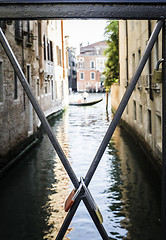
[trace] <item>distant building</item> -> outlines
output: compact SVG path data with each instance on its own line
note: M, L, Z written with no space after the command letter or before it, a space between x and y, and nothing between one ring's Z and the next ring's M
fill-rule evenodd
M68 103L68 88L67 65L66 61L67 51L64 43L63 30L63 21L53 20L47 21L0 21L0 24L19 63L31 88L46 116L48 116L63 109ZM1 45L0 46L0 165L1 169L11 161L31 143L36 141L36 136L37 128L40 124L31 104L22 87L17 76L6 55Z
M107 44L105 41L101 41L93 44L88 45L84 47L80 44L80 55L77 56L77 87L78 91L85 91L94 92L103 91L104 84L104 79L103 72L105 67L106 57L104 54L104 50L107 48Z
M149 156L153 155L158 161L159 165L161 165L162 141L162 86L161 81L156 81L154 74L154 70L156 66L157 61L162 58L162 36L160 32L157 42L155 44L149 59L140 77L133 93L122 116L123 123L130 128L130 132L137 138L137 142L142 142L143 149L149 154ZM120 72L120 79L119 83L112 86L112 95L111 100L113 108L117 109L119 102L127 88L142 56L145 49L151 33L155 25L156 21L147 21L129 20L125 21L121 20L119 23L119 50ZM160 65L160 71L162 66Z
M77 91L77 77L76 62L76 53L75 51L76 49L70 47L69 49L69 47L67 48L68 52L68 75L69 89L75 92Z

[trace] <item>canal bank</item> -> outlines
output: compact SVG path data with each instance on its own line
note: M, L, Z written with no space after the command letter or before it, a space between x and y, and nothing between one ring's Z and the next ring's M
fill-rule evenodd
M123 129L124 132L129 135L132 140L138 145L141 151L143 151L146 156L147 159L150 163L156 172L158 176L158 177L161 181L162 175L162 163L161 158L162 160L162 154L161 150L155 151L154 152L150 145L146 142L144 137L139 133L138 129L135 128L127 122L125 120L122 114L122 116L119 122L119 126ZM115 106L115 101L114 101L112 106L111 107L113 113L114 115L116 111L113 105ZM117 105L116 107L118 107Z
M37 126L36 131L35 131L14 147L9 149L7 153L5 155L1 155L0 158L0 164L1 162L0 169L0 178L12 167L16 164L28 154L36 145L42 139L43 131L41 124L41 123L38 119ZM44 113L48 121L51 121L52 118L55 118L62 114L65 110L67 108L62 109L62 108L61 104L60 106L55 108L54 110L52 109Z
M140 132L135 131L127 122L122 119L121 118L119 126L126 132L135 143L136 144L138 145L141 151L143 151L147 158L147 162L148 160L156 172L158 176L160 179L161 181L162 175L162 164L161 160L162 156L161 155L161 151L160 153L159 151L157 156L156 153L153 152L151 148L145 140L139 133Z

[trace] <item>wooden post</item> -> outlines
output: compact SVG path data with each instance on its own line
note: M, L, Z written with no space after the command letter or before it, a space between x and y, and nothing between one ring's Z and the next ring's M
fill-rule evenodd
M106 91L106 111L108 111L108 102L109 92L109 88L107 86Z

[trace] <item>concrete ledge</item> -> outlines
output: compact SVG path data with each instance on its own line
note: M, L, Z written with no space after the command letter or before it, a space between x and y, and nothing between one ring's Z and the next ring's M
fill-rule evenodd
M8 160L7 164L4 165L0 171L0 178L12 167L19 161L24 157L24 155L28 153L38 142L38 138L35 137L35 139L22 150L20 150L20 151L14 158L10 159L10 156L7 156ZM11 154L12 153L8 154L11 155ZM14 153L14 148L13 151ZM29 141L27 142L29 143Z
M28 152L32 150L37 143L42 139L43 134L43 130L41 124L40 127L37 128L37 132L34 133L23 141L24 142L19 143L18 146L17 146L11 150L4 156L0 156L1 163L0 170L0 178L16 164L23 159L23 158ZM51 114L47 116L48 121L50 121L50 123L52 119L55 118L64 112L64 110L60 109L59 110L55 112L51 112Z

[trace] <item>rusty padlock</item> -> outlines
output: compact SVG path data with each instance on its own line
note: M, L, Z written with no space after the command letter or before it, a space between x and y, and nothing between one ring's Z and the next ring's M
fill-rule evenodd
M67 213L73 204L75 200L80 192L82 188L82 182L79 186L79 188L77 190L73 189L69 195L65 202L65 210Z

